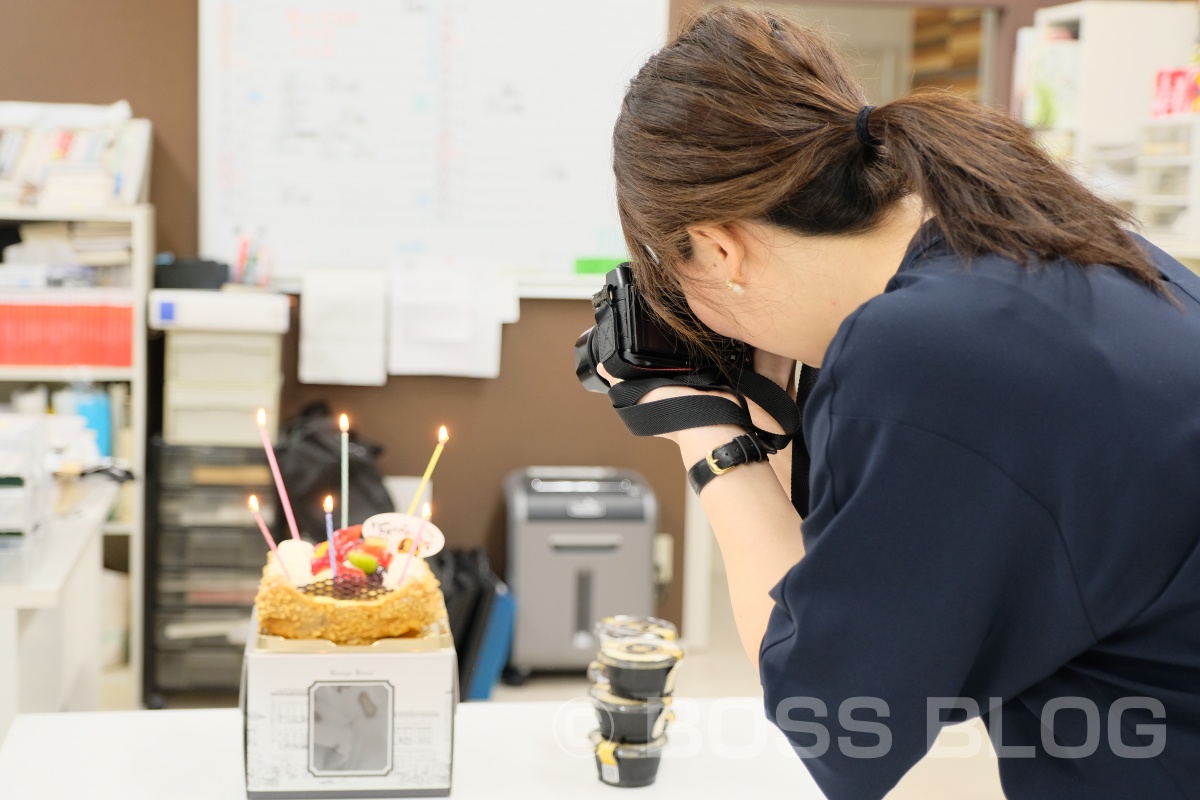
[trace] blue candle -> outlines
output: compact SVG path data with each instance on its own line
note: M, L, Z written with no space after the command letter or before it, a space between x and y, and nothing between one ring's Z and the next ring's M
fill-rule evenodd
M328 547L332 575L335 579L338 573L337 558L334 533L332 512L333 508L333 501L332 496L327 496L323 505L325 513Z

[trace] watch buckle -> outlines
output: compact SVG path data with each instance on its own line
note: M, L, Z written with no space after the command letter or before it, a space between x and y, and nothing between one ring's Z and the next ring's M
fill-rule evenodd
M717 465L714 458L714 451L710 451L705 457L707 465L713 474L718 476L726 473L737 467L737 464L722 468Z

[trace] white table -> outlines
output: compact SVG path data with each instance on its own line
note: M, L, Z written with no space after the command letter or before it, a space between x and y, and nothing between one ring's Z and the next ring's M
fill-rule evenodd
M238 710L211 710L36 714L19 715L0 754L0 786L3 796L31 800L85 797L94 800L235 800L245 797L241 716ZM626 795L599 782L585 735L597 724L590 703L582 700L563 703L467 703L459 706L456 719L452 799L533 800L540 798L615 800ZM822 800L822 795L777 730L763 717L760 698L692 699L678 697L674 703L677 716L655 785L637 791L636 798L786 798L790 800ZM888 798L954 797L958 800L1002 797L996 780L994 756L982 754L972 759L954 759L954 771L930 771L923 761Z
M70 489L69 510L53 517L45 529L21 551L0 551L0 743L17 713L27 712L95 709L99 693L100 595L102 528L119 492L116 484L107 478L93 477L80 481Z

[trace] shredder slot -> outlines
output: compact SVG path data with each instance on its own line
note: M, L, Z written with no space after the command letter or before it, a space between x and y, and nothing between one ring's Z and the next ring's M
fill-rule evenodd
M548 538L549 545L556 550L602 550L619 548L624 542L625 538L622 534L614 533L580 533L578 534L551 534Z

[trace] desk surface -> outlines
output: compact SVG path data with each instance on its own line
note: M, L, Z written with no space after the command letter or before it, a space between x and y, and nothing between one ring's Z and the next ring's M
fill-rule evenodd
M0 755L0 781L4 796L29 800L84 798L91 800L222 800L244 797L241 718L238 710L209 710L41 714L18 716ZM595 714L587 701L563 703L463 703L456 718L452 799L526 800L570 798L614 800L617 790L599 783L585 735L595 727ZM781 735L763 718L760 699L677 700L677 717L655 786L637 791L638 798L673 797L704 798L778 797L790 800L821 800L822 796L800 761L787 748Z
M108 478L95 477L82 480L72 488L80 494L70 511L56 515L42 532L19 551L0 550L0 608L44 608L58 605L64 584L91 538L100 534L104 522L116 499L119 486Z
M32 800L83 798L90 800L237 800L245 797L240 711L214 710L31 714L18 716L0 754L0 785L3 796ZM619 800L620 792L599 782L586 736L596 725L591 704L583 699L564 703L466 703L459 706L456 717L452 799L535 800L542 798ZM637 791L636 798L786 798L790 800L823 800L823 796L779 732L763 717L760 698L695 699L676 697L675 720L656 784ZM945 729L933 753L910 772L887 800L910 800L951 797L961 800L1002 800L994 755L978 722ZM974 756L947 758L946 746L959 746L972 736L985 744Z

